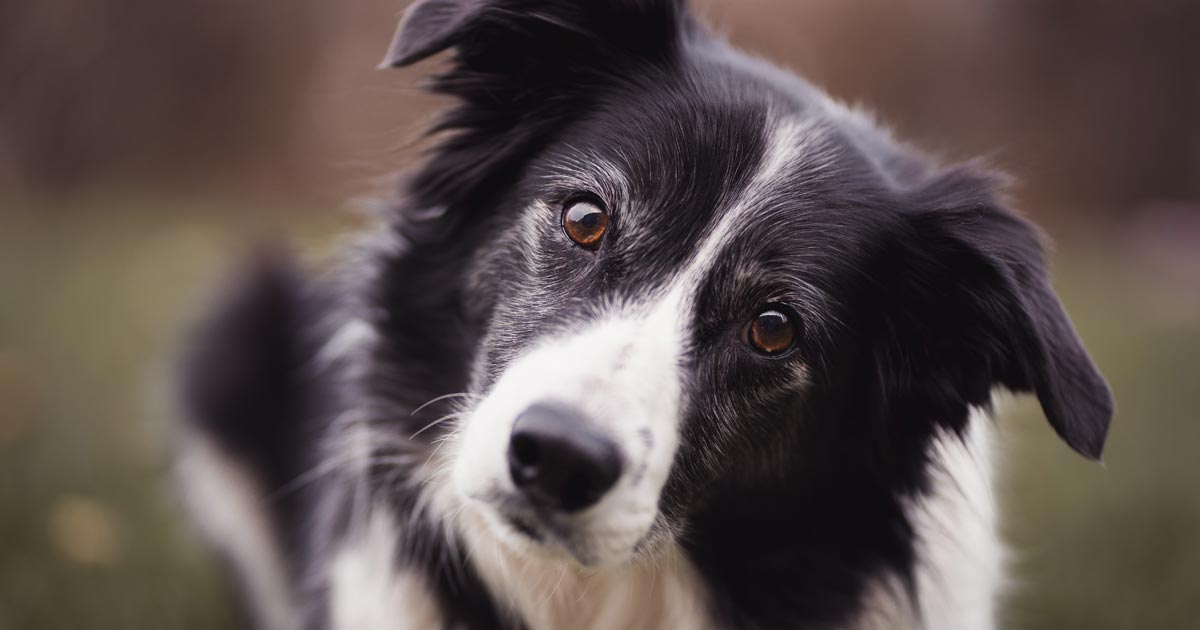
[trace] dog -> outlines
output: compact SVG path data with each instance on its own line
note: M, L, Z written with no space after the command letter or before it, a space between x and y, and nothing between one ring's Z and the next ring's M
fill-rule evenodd
M224 556L258 627L374 630L419 628L588 629L681 628L783 629L990 629L1004 573L991 490L991 414L995 392L1033 392L1055 432L1081 456L1099 460L1113 411L1113 398L1050 286L1038 230L1004 204L1004 179L978 163L939 165L800 78L734 49L707 29L681 0L418 0L407 9L384 65L398 68L453 50L431 88L456 102L432 128L440 139L384 209L381 224L353 244L334 271L312 275L278 254L261 255L205 314L185 345L178 382L182 416L174 435L177 475L200 530Z

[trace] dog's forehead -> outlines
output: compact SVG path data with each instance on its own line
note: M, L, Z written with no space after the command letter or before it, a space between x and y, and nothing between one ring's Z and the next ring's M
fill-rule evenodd
M663 91L649 96L633 95L597 112L567 134L557 156L551 157L552 178L571 188L587 189L600 195L615 213L614 245L622 255L655 252L645 263L660 271L678 266L717 220L736 192L745 188L762 160L768 141L768 111L762 103L711 101L676 91Z
M610 254L621 259L624 284L661 282L692 262L707 247L711 257L734 256L750 265L772 257L781 260L819 247L825 235L813 226L837 223L847 197L852 197L856 189L874 186L872 170L860 161L834 120L819 106L758 90L741 90L723 84L713 89L673 86L614 99L567 133L544 164L544 179L566 190L585 190L599 194L612 208L616 217Z

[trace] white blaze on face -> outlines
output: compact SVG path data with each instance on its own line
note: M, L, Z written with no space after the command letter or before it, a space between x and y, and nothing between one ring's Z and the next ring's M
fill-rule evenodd
M508 474L507 451L514 422L521 413L536 402L559 403L579 411L617 443L624 457L624 469L616 485L596 504L575 515L558 515L570 531L573 556L589 564L608 565L628 560L655 522L659 498L675 456L686 402L681 367L691 339L697 292L723 250L756 208L763 207L787 170L804 154L819 161L820 133L813 127L785 120L775 123L767 150L753 179L728 208L715 214L721 217L702 240L688 264L657 292L643 301L624 305L577 333L548 337L511 363L482 402L469 415L452 449L454 485L501 539L518 548L530 548L527 539L511 530L487 503L517 492Z
M619 315L593 324L587 331L567 337L548 339L512 364L496 383L490 395L472 412L461 443L454 472L456 487L467 498L485 500L499 493L510 494L517 492L507 472L507 449L514 420L531 405L542 402L561 403L579 411L620 446L625 466L617 484L596 504L569 519L581 547L575 551L601 563L618 561L629 555L655 521L659 493L667 478L677 444L681 384L678 362L682 339L677 305L665 300L648 313Z

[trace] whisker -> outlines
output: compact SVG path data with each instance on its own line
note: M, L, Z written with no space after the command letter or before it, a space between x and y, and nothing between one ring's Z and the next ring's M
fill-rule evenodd
M294 479L276 490L271 496L271 500L278 500L284 498L337 469L346 462L331 460L323 461L309 470L299 475Z
M428 466L431 461L433 461L437 454L446 443L457 436L457 433L452 433L439 439L435 442L436 446L429 455L424 464L424 466Z
M409 438L410 440L415 438L422 433L448 420L463 416L463 412L453 412L455 413L448 414L437 419L426 425L414 433Z
M470 398L474 395L466 392L460 392L458 393L452 393L439 396L432 399L414 409L410 415L415 415L431 405L444 400L455 398Z
M551 600L557 592L563 581L570 566L564 565L556 582L545 598L541 603L544 604Z
M412 457L408 457L401 455L375 456L371 455L363 456L351 454L345 454L340 457L330 457L274 491L271 495L271 500L280 500L325 476L333 473L343 466L361 462L371 466L381 464L394 466L399 468L410 464L414 461Z

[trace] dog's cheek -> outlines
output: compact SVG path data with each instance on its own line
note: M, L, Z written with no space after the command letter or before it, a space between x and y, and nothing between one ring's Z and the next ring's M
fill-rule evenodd
M664 496L664 502L674 502L685 506L691 503L702 503L712 492L737 491L773 483L780 478L794 474L800 460L808 459L807 453L819 439L807 434L803 412L793 399L803 397L802 393L777 394L757 400L734 400L731 396L707 397L699 407L705 411L687 419L683 425L675 472Z

